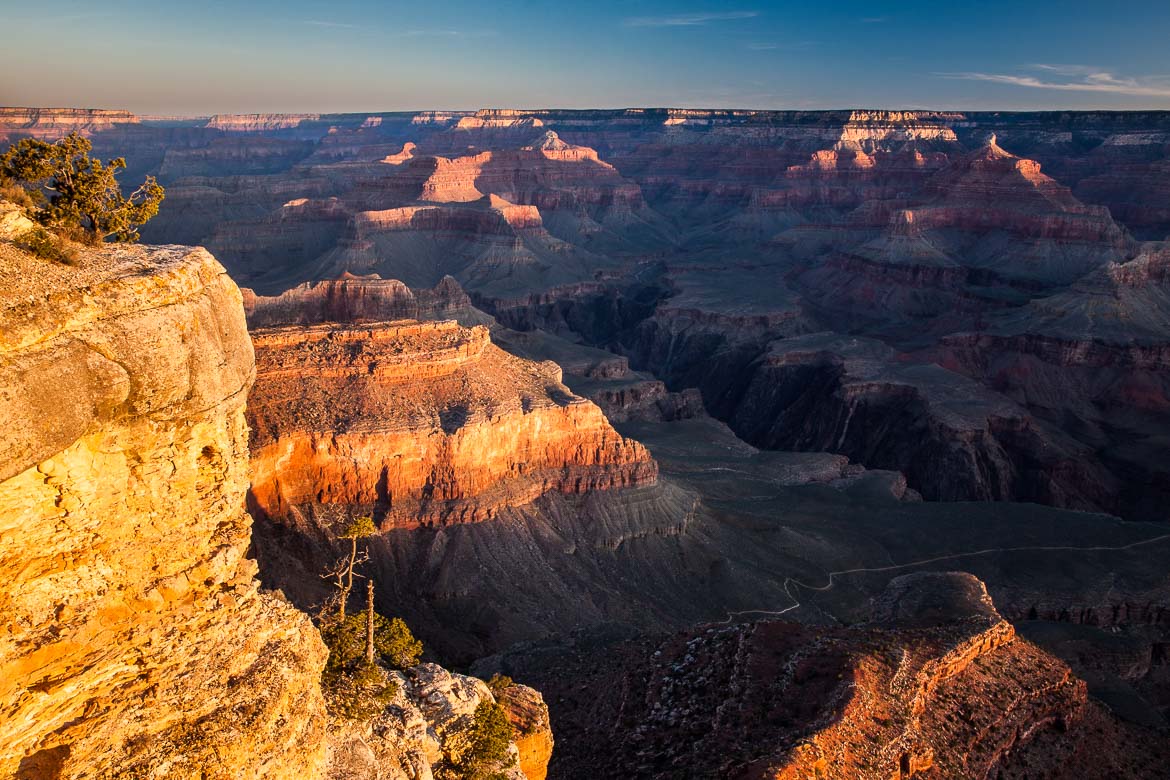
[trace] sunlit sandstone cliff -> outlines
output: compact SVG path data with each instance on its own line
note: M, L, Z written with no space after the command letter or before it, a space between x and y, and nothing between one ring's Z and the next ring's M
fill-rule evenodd
M32 780L87 778L269 778L351 780L433 777L470 728L477 704L495 697L484 682L427 663L392 674L398 689L386 708L365 721L327 714L320 676L327 652L309 618L279 597L258 591L255 562L246 557L252 520L244 510L249 458L243 405L255 371L239 290L207 251L180 247L140 247L82 251L78 268L38 260L3 240L32 226L18 212L0 201L0 396L5 399L0 449L0 605L7 619L0 637L0 776ZM498 775L515 780L543 778L553 743L547 710L539 693L516 683L496 694L517 730Z
M358 325L327 324L292 328L262 329L254 333L259 378L249 400L254 475L252 493L256 509L274 518L293 511L331 505L371 511L383 527L487 520L501 507L526 504L549 490L570 493L653 483L657 468L642 445L617 435L596 406L568 391L555 364L524 361L494 346L485 327L465 328L454 322L399 322Z
M242 503L248 482L245 401L253 376L253 360L237 288L207 251L176 247L138 247L84 252L78 268L54 265L0 243L0 398L0 608L5 616L0 645L0 776L27 778L193 777L214 778L311 778L324 759L324 710L318 677L327 653L307 617L279 598L258 592L255 563L246 557L251 521Z
M489 322L490 318L474 309L470 299L454 279L448 276L432 289L411 289L397 279L382 279L376 274L360 277L344 273L341 278L301 284L276 296L262 296L247 288L243 288L244 307L250 328L257 328L326 322L369 322L411 319L416 320L434 320L455 319L465 323Z

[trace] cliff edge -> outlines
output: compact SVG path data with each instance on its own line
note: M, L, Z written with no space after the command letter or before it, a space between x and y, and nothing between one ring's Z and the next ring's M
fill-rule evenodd
M86 250L74 268L44 261L0 241L0 500L0 689L0 776L32 779L113 777L300 778L315 775L325 758L325 719L319 677L327 652L307 617L279 598L258 591L255 562L246 557L252 522L243 505L248 482L248 437L243 408L255 371L238 289L213 257L201 248L140 246Z
M277 595L259 592L256 562L246 557L253 523L244 506L249 482L248 430L244 406L256 372L240 291L204 249L174 246L103 247L80 252L73 267L37 258L9 242L32 224L0 201L0 608L7 619L0 631L0 777L33 780L106 778L341 779L450 776L451 756L472 737L476 705L495 698L485 683L429 663L390 673L397 685L393 701L370 719L352 720L326 710L321 679L327 651L310 619ZM547 709L537 691L513 684L500 703L516 725L499 776L522 780L543 777L552 745Z

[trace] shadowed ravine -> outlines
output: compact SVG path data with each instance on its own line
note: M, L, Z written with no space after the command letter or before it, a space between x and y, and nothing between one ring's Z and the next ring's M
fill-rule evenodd
M1098 546L1086 547L1060 546L993 548L941 556L906 563L880 567L861 567L847 570L831 571L826 574L826 584L822 586L815 586L790 578L785 579L783 587L786 593L793 601L791 605L779 610L755 609L732 612L720 624L728 624L734 621L737 617L749 615L777 617L799 609L801 605L789 588L793 586L816 592L824 592L830 590L834 585L835 578L847 575L861 573L883 573L978 556L1012 552L1093 552L1126 550L1160 542L1170 539L1170 534L1164 534L1159 536L1119 546Z

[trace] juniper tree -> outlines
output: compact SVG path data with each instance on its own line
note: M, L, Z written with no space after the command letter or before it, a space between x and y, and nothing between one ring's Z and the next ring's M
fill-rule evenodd
M46 226L69 232L81 232L83 237L95 243L109 239L120 242L133 242L139 239L138 227L156 215L165 193L152 175L127 197L123 195L116 176L126 167L125 159L120 157L105 161L88 156L93 146L89 140L75 132L53 143L31 138L22 139L0 157L0 180L22 186L33 199L29 215Z

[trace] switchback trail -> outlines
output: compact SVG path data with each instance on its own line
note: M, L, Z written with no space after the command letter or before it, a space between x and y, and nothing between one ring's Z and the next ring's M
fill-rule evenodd
M802 604L793 594L791 589L792 585L812 591L823 592L832 588L837 577L847 575L861 573L879 573L915 567L943 561L1001 553L1020 552L1053 552L1060 551L1083 552L1109 552L1122 551L1170 539L1170 533L1119 546L1034 546L990 548L974 551L950 554L899 564L877 567L864 567L828 572L826 585L820 586L813 586L791 577L784 579L783 590L794 603L780 610L768 610L758 609L729 612L725 619L711 624L718 625L730 624L736 617L747 615L780 616L799 608Z

